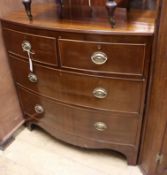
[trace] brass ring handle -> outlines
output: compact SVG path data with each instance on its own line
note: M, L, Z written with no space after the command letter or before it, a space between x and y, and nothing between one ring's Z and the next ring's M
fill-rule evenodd
M31 52L32 47L29 41L23 41L22 46L23 51L27 52Z
M33 64L31 56L31 54L35 54L35 53L31 51L32 47L29 41L23 41L22 46L23 51L26 52L27 52L28 59L29 61L29 68L32 73L33 71Z
M95 129L99 131L103 131L107 129L107 125L105 123L101 122L96 122L94 125Z
M35 105L34 109L37 114L41 114L44 113L44 108L40 105Z
M39 80L38 79L37 76L33 73L29 73L28 78L30 82L35 83Z
M93 91L94 98L95 97L101 99L106 98L108 94L106 89L99 87L101 88L95 88Z
M105 53L101 52L96 52L92 54L91 59L94 64L98 65L102 65L106 63L108 59L107 55Z

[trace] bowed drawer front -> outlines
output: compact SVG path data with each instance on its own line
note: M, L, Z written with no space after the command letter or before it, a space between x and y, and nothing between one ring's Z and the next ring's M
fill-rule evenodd
M63 134L67 134L77 140L77 137L81 137L81 138L86 140L87 144L91 144L93 142L106 142L107 144L115 142L121 145L126 144L134 146L136 141L136 135L138 131L138 117L131 116L127 115L122 115L112 114L112 113L86 109L72 106L59 103L44 97L34 94L22 89L23 88L18 88L18 91L25 114L30 116L34 116L34 120L39 121L39 125L46 126L48 130L51 125L54 130L54 134L59 137L59 131ZM40 112L36 109L39 105L43 110Z
M81 74L56 70L48 68L44 66L41 66L37 64L34 64L34 72L37 77L37 82L31 82L28 77L29 73L29 69L28 62L22 61L11 57L11 64L16 82L24 87L34 91L59 101L81 106L100 109L120 112L124 112L135 113L139 114L141 110L142 98L144 91L144 82L139 80L131 80L117 79L106 77L100 77ZM19 65L20 69L14 69ZM20 72L22 72L22 76L20 76Z
M91 148L112 149L122 153L127 157L129 165L136 164L139 147L143 117L144 107L146 98L151 46L150 41L152 40L151 36L130 36L93 34L78 32L64 32L57 29L52 30L48 30L32 26L22 26L18 24L14 25L4 21L2 22L3 32L10 64L24 115L28 125L38 125L55 137L66 142L82 147Z
M8 52L24 58L27 58L27 52L23 49L24 45L28 47L30 47L32 60L47 64L55 66L57 66L57 55L56 42L56 38L48 36L42 36L35 33L26 33L24 32L7 29L5 29L4 32L3 32L6 39L5 40L7 41L6 44Z
M122 43L100 42L90 42L79 40L78 40L59 39L59 47L61 63L62 67L67 68L85 70L94 71L104 73L128 74L135 75L143 75L145 59L145 53L146 45L144 44Z

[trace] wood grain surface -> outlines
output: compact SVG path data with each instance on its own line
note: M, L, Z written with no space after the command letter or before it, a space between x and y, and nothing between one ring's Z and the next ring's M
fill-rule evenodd
M147 107L147 111L146 115L147 121L146 125L145 136L143 137L144 143L141 150L141 154L140 158L141 163L141 167L144 173L148 175L167 175L167 137L166 129L167 127L167 53L167 37L166 33L167 29L167 0L161 0L158 11L158 15L155 41L154 46L154 64L153 75L151 83L151 89L149 106ZM156 156L163 154L163 160L156 162Z

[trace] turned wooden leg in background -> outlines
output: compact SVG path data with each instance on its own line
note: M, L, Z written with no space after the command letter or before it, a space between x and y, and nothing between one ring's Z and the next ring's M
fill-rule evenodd
M113 0L107 0L106 5L106 6L108 13L110 22L112 26L113 27L114 27L116 23L114 17L115 10L117 6L117 3Z
M26 12L29 19L30 20L32 20L31 5L31 0L24 0L22 1L25 7Z

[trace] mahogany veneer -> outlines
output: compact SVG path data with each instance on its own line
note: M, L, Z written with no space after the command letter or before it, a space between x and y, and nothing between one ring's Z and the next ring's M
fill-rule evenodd
M129 74L139 75L143 75L144 67L146 44L124 43L102 42L93 42L78 40L59 39L58 42L60 50L59 49L61 65L63 68L67 68L85 70L108 73ZM104 52L109 59L107 60L106 64L99 66L93 63L91 59L90 58L94 52L99 51L97 50ZM69 48L70 52L64 52L64 50L68 50ZM126 64L122 64L122 62L126 62ZM76 50L78 51L76 54ZM126 52L127 54L124 53Z
M84 18L83 15L86 10L81 8L81 12L75 11L78 19L71 17L60 19L56 11L58 10L55 4L46 4L33 6L34 14L34 21L29 22L23 10L13 13L2 19L3 34L10 63L23 112L26 120L29 125L37 125L43 128L52 135L59 139L77 146L96 149L101 148L112 149L120 152L126 155L129 164L133 165L137 163L138 154L142 124L147 92L147 87L149 76L151 49L154 30L154 13L151 11L144 11L132 10L126 18L122 18L122 10L117 10L116 15L119 20L116 28L112 29L106 18L105 10L98 7L95 11L97 15L91 16ZM29 44L25 46L30 49L30 55L32 58L32 67L31 61L23 48L25 41Z
M56 38L52 37L42 36L33 34L29 34L24 32L18 32L14 30L6 29L4 33L4 37L7 38L5 39L11 41L9 42L8 43L8 51L11 53L18 54L16 55L21 56L27 58L27 54L25 51L24 53L22 47L22 42L25 41L29 41L33 47L31 52L33 53L32 55L32 59L38 61L42 62L46 64L46 63L50 65L57 66L57 57L56 42ZM16 43L18 44L15 44ZM21 47L18 47L19 46Z

